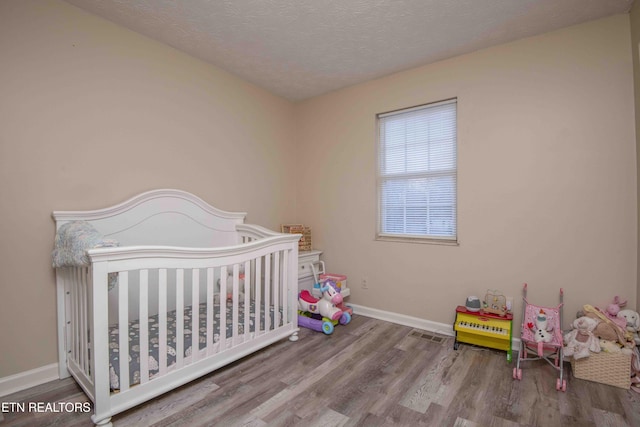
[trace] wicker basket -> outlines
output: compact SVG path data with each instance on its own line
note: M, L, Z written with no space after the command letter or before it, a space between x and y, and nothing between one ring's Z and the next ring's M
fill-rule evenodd
M589 357L576 360L572 358L570 360L574 376L577 378L605 384L625 389L630 389L631 363L631 355L620 353L603 353L591 353Z
M311 229L310 227L306 227L301 224L282 224L281 227L281 232L291 234L303 234L299 242L299 251L308 251L312 250Z

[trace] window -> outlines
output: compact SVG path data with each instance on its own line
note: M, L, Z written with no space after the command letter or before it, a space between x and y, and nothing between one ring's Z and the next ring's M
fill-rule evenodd
M378 184L379 213L377 238L382 239L415 239L457 241L456 207L457 195L457 162L456 158L457 144L457 99L445 101L378 115Z

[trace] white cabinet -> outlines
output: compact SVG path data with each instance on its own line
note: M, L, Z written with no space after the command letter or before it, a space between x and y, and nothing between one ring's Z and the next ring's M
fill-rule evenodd
M323 273L324 262L321 266L320 256L323 252L315 249L310 251L299 251L298 278L298 292L306 289L310 291L314 296L318 297L320 296L312 292L314 284L316 283L312 266L313 264L315 267L316 273ZM344 280L341 292L346 299L350 294L350 290L347 286L347 281Z

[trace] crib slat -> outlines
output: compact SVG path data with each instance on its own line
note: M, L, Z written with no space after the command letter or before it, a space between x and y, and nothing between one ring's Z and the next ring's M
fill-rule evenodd
M274 292L273 299L274 323L274 329L277 329L280 325L279 295L279 290L281 286L280 263L280 251L275 253L274 262L273 286Z
M86 341L86 337L84 333L83 310L83 292L82 279L81 275L82 273L81 268L76 268L77 300L77 324L78 336L77 334L78 342L78 351L76 360L79 365L82 365L83 359L83 354L85 347Z
M71 273L71 289L72 287L71 296L72 309L71 328L72 339L71 354L72 360L77 361L79 340L78 313L78 297L77 268L74 268Z
M81 305L82 307L81 296L80 269L76 267L75 274L75 327L76 331L75 362L80 363L82 352L82 346L83 336L81 326L81 322L82 318L81 313Z
M118 317L119 349L119 360L120 376L119 380L121 393L129 389L129 334L128 311L128 272L124 271L119 273Z
M252 279L251 274L251 261L246 261L244 265L245 276L244 277L244 331L245 341L249 339L251 331L250 324L250 316L251 312L250 299L251 294L250 289L250 284Z
M261 275L262 259L262 255L256 259L255 268L255 273L254 277L255 283L254 290L255 288L255 331L257 336L261 330L261 323L263 326L264 323L261 318L261 294L262 282Z
M92 342L94 342L93 330L92 329L93 326L91 322L94 316L92 303L93 299L92 272L88 266L85 270L85 284L86 288L87 322L87 357L85 371L90 379L94 380L94 374L91 368L91 352L93 347Z
M76 272L77 276L77 285L78 323L78 355L77 361L80 366L82 366L84 358L84 354L86 343L86 332L84 326L84 320L83 311L84 305L83 296L84 292L82 278L82 268L77 268Z
M159 374L162 375L166 374L167 368L167 269L159 269L159 281L158 292L159 296L158 307L159 337L158 347L159 349L159 358L158 362L159 366Z
M87 316L86 309L87 305L86 300L86 289L84 277L84 267L80 267L78 270L78 314L79 318L78 327L80 331L80 336L78 342L78 364L84 369L87 351L87 322L86 324Z
M199 269L192 269L192 314L191 319L192 323L191 330L191 347L192 363L195 363L199 358L199 323L200 319L199 298Z
M175 335L176 341L175 345L176 357L176 368L180 369L183 365L184 351L184 296L184 269L176 269L176 276L176 331Z
M214 337L213 332L214 301L214 268L207 268L207 294L206 305L207 309L206 312L207 317L206 323L207 351L207 355L213 354Z
M73 346L71 356L76 363L78 360L78 356L80 345L80 315L78 312L78 307L80 299L78 296L80 286L78 283L78 268L74 268L72 271L72 276L73 290L71 294L73 301L73 317L71 320L71 329L73 336Z
M149 381L149 334L148 301L148 270L140 270L139 305L139 323L140 329L139 333L140 359L140 383L143 384Z
M64 319L65 325L64 330L65 338L64 343L65 347L64 348L65 354L64 359L68 359L72 358L73 339L73 327L72 323L73 319L73 311L72 296L73 292L72 269L71 267L65 267L64 272L64 292L65 308Z
M91 346L92 350L91 357L91 367L93 383L92 392L96 418L101 419L108 415L110 398L109 385L109 357L108 316L108 261L94 261L91 266L92 290L91 309L92 313L91 322Z
M227 284L227 279L228 275L227 266L223 266L220 271L220 293L219 297L220 317L219 340L219 347L221 351L226 348L226 306Z
M70 271L70 285L71 289L70 294L71 309L71 313L69 322L71 333L72 338L70 348L70 355L71 359L75 361L77 356L76 347L78 339L77 336L77 318L76 314L77 300L77 287L76 272L76 268L72 268Z
M80 307L80 329L82 332L82 336L80 342L81 347L79 364L83 371L87 373L87 361L88 363L87 350L88 338L87 334L88 330L87 319L87 304L86 291L87 287L86 276L86 267L78 268L79 281L80 287L79 291Z
M271 274L271 254L267 254L265 257L265 283L264 288L265 292L264 299L264 312L265 326L264 328L265 332L271 330L270 301Z
M282 312L283 326L287 323L288 315L288 291L289 283L287 282L288 274L289 267L288 266L289 257L287 251L282 251L283 259L282 266L282 285L280 288L282 292Z
M238 302L239 298L239 264L233 264L232 287L232 345L236 345L238 342L238 334L239 330L238 315L239 306Z

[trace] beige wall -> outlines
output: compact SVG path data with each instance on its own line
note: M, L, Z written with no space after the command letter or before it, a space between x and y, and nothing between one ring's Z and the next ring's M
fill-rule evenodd
M463 303L467 295L483 295L487 289L499 289L516 298L516 309L521 309L522 282L529 282L529 300L540 305L557 305L559 288L565 288L565 326L582 304L605 305L616 294L637 301L637 196L633 90L629 16L619 15L477 52L397 74L306 101L296 107L301 158L307 159L298 184L299 215L313 229L315 246L324 250L329 271L348 274L353 303L439 322L453 323L455 305ZM376 113L458 97L458 221L459 247L374 241L376 222L375 166L376 162ZM369 289L364 291L359 284L366 277Z
M104 207L152 188L179 188L195 193L221 209L249 211L249 221L272 227L294 220L295 204L293 173L283 166L293 161L293 105L205 63L56 0L3 0L0 4L0 236L0 378L56 362L55 287L50 260L54 231L51 211Z
M636 0L630 14L631 36L631 49L633 61L635 104L635 118L636 140L636 148L637 164L640 164L640 57L640 2ZM636 307L640 311L640 262L638 262L638 273L637 277L638 283L638 292L636 298ZM638 197L640 200L640 173L637 173L638 185L637 184ZM640 234L638 240L638 254L640 257ZM640 225L640 215L638 219Z

